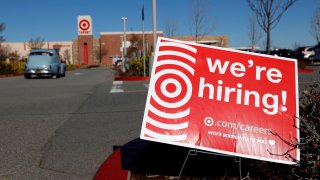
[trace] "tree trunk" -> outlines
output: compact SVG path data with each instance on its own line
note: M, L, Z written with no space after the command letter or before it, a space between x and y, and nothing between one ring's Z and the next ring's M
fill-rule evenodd
M266 49L267 54L270 54L271 38L271 28L270 19L268 16L267 34L267 43L266 46L267 44Z

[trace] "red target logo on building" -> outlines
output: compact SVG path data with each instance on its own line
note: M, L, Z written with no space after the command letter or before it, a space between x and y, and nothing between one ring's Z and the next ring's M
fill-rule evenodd
M78 35L92 35L92 20L90 16L79 16L78 19Z
M88 20L84 19L80 21L79 24L79 28L84 31L88 30L90 27L90 22Z

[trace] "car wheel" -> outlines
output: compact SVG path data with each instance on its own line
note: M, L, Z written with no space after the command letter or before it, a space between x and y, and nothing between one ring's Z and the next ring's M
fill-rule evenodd
M55 79L60 77L60 69L59 67L56 74L54 74L52 78Z
M311 64L314 64L314 60L315 60L314 56L311 56L308 58Z
M25 79L31 79L31 74L24 74Z

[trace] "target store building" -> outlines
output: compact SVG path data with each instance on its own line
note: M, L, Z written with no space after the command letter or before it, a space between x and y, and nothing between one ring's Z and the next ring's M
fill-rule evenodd
M72 41L72 48L74 64L98 64L111 65L117 60L122 58L123 51L124 47L128 48L131 46L132 38L138 37L138 40L142 41L142 32L126 32L126 42L123 38L124 32L100 32L100 38L94 38L92 34L92 20L90 16L78 16L78 38ZM146 42L146 51L151 52L153 48L153 34L150 30L144 33ZM160 30L157 34L159 36L163 36L163 34Z
M100 32L99 37L95 38L93 35L93 25L91 16L78 16L77 23L77 28L78 34L77 38L71 41L57 42L45 42L42 48L55 49L59 49L59 53L62 59L66 61L68 64L85 65L101 65L112 66L114 62L122 58L124 47L128 48L133 45L141 43L143 33L140 31L130 31L126 32L126 41L124 41L124 32ZM202 44L211 45L215 46L228 47L228 36L206 36L201 38L201 40L196 42ZM12 43L4 42L3 45L8 46L14 51L18 52L22 58L26 58L28 56L30 49L28 46L28 42ZM145 31L144 34L145 38L146 52L153 52L153 31ZM177 36L169 38L186 41L194 41L192 36ZM70 52L70 56L67 60L64 51ZM158 31L156 36L163 36L163 31ZM134 41L141 41L139 43Z
M142 32L126 32L126 42L123 38L124 32L100 32L100 37L97 39L94 38L92 34L92 20L90 16L78 16L78 38L73 40L73 50L72 48L74 63L77 64L97 64L112 65L117 59L121 59L124 47L129 48L132 44L130 43L137 43L131 40L133 39L142 41ZM228 47L228 36L206 36L197 42L201 44L212 45L217 46ZM153 31L145 31L144 34L145 38L146 52L152 52L154 47L153 46ZM193 41L193 37L189 36L176 36L170 38L186 41ZM156 36L163 36L163 31L158 31Z

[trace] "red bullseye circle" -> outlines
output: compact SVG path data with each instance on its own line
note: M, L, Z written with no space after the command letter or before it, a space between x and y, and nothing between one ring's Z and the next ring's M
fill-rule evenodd
M85 20L81 20L79 23L79 28L84 31L88 30L90 27L90 22L89 21L84 19Z
M170 93L172 93L176 91L176 86L173 84L169 84L166 86L166 90Z

